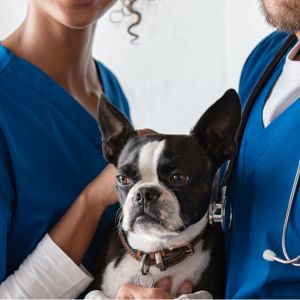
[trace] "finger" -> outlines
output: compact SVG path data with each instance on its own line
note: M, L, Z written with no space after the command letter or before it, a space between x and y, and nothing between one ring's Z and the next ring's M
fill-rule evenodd
M115 298L116 299L135 299L134 294L135 291L137 287L135 285L127 283L127 284L122 285L119 289Z
M152 291L155 289L147 288L143 287L128 283L123 285L122 285L117 294L116 299L151 299Z
M147 288L134 285L130 284L127 284L123 286L123 288L119 292L117 296L117 299L170 299L170 295L162 289L158 288Z
M187 280L183 282L179 287L177 291L177 296L179 296L185 294L191 294L193 289L192 284L190 281Z
M141 136L149 135L158 134L157 132L151 129L145 128L147 129L142 129L137 131L138 135Z
M158 281L155 285L155 287L160 288L167 292L168 293L170 293L171 287L172 282L170 277L165 277Z

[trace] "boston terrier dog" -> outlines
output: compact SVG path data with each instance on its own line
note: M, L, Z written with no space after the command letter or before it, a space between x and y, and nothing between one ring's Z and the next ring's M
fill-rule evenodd
M212 186L216 172L223 163L232 158L236 151L235 136L240 123L241 111L239 96L234 90L228 90L219 100L208 109L188 135L174 135L156 134L139 136L125 116L102 95L99 104L99 121L103 142L103 153L106 159L117 167L117 191L121 208L118 217L118 221L107 234L106 239L101 241L105 248L100 258L98 271L92 288L102 291L107 298L114 298L120 286L126 283L134 283L147 287L152 286L160 279L167 276L172 279L171 296L175 296L179 285L187 279L192 283L194 291L203 290L208 291L215 299L224 297L224 256L222 235L220 225L209 225L208 212L212 194Z

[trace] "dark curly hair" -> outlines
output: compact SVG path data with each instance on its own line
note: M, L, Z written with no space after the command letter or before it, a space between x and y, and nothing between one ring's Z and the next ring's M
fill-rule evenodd
M142 17L141 13L136 9L135 8L135 3L139 0L129 0L127 6L128 11L132 14L136 16L136 20L129 26L127 30L129 34L133 37L132 41L134 41L138 39L139 37L139 35L134 32L133 29L135 27L141 23Z
M132 41L130 42L134 43L137 39L138 41L139 36L134 30L134 28L140 24L142 20L142 15L140 11L135 7L136 3L140 1L138 0L122 0L122 6L120 9L116 10L113 11L110 18L113 23L120 23L120 19L116 21L112 19L114 14L119 14L123 17L135 16L135 21L129 25L128 30L127 28L128 33L132 36ZM153 0L146 0L149 1L155 1Z

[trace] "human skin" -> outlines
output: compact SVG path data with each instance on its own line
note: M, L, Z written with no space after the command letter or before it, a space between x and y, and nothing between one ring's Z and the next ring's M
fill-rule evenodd
M294 32L300 42L300 0L260 0L261 9L264 15L267 22L272 26L281 31ZM300 61L300 54L298 53L294 60Z
M16 55L25 59L39 68L60 85L69 93L96 119L98 100L102 91L92 53L92 46L97 20L116 2L111 0L31 0L26 18L17 30L1 43ZM115 168L111 164L83 190L61 219L54 227L49 234L52 239L76 264L80 264L90 244L102 215L106 208L117 201L117 196L115 192ZM167 278L157 283L157 288L149 289L142 288L133 285L122 287L118 293L117 298L135 299L140 298L169 298L169 292L170 279ZM192 289L190 282L184 282L178 293L190 293Z

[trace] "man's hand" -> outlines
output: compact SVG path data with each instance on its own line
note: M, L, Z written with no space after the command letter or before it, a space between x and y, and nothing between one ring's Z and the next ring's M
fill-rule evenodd
M171 299L170 291L172 282L170 278L166 277L157 282L154 288L146 288L142 287L132 284L125 284L121 286L117 294L116 299ZM192 293L192 284L188 281L184 281L179 288L177 292L177 296L184 294L188 294Z
M128 283L121 286L117 294L116 299L171 299L170 294L160 288L146 288L131 284Z

